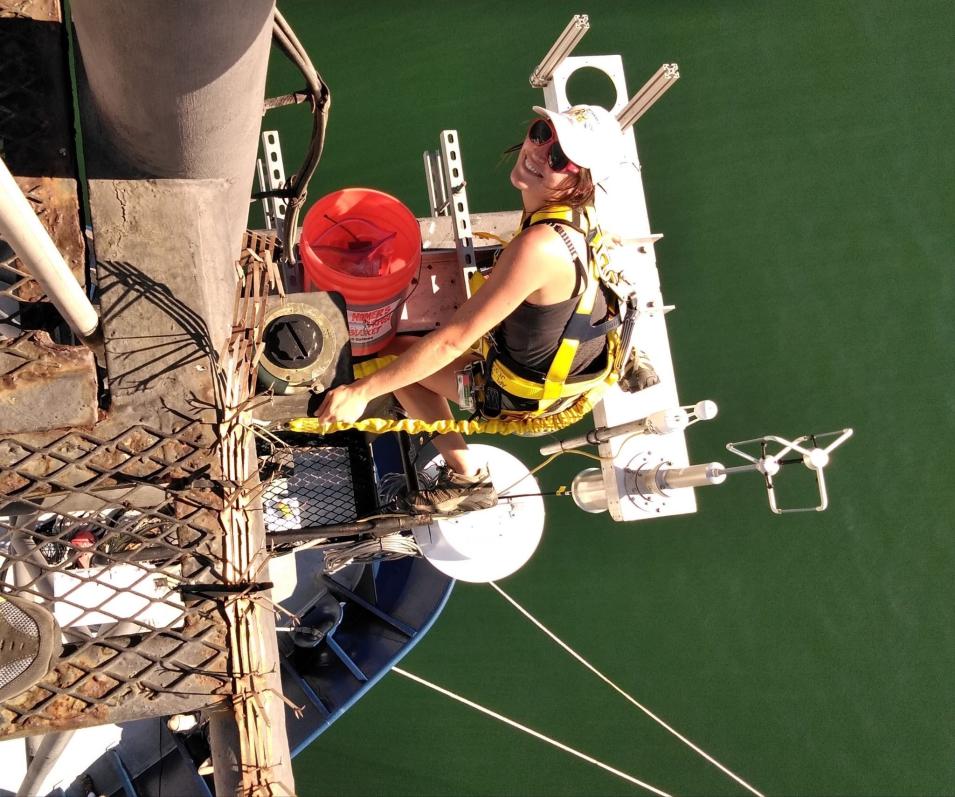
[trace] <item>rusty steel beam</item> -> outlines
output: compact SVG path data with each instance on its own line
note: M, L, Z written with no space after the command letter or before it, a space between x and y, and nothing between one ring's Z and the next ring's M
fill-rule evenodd
M14 339L0 339L0 434L40 431L76 426L87 427L94 425L98 419L97 404L97 380L93 352L85 347L56 345L44 331L28 332Z

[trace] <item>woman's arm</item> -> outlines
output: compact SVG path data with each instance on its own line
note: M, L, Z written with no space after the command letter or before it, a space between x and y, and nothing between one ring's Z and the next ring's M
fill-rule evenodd
M541 226L526 230L503 251L489 277L479 291L457 310L449 323L421 338L386 367L367 377L328 392L317 414L318 420L352 422L360 417L369 401L421 380L442 369L467 351L474 342L505 319L527 298L553 276L555 268L566 267L568 259L564 245L551 229Z

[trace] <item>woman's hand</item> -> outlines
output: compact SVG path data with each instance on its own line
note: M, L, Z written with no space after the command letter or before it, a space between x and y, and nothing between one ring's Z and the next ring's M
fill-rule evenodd
M318 421L326 423L353 423L359 419L365 411L368 400L358 382L340 386L326 393L324 398L315 416Z

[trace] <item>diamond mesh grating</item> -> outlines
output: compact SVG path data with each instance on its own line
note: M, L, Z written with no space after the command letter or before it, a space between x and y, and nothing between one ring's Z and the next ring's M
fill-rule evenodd
M339 433L331 437L283 432L274 437L282 443L279 447L261 440L258 445L261 481L266 485L263 494L264 521L268 532L290 531L310 527L346 523L377 513L379 509L375 468L370 444L362 434L351 432Z
M104 437L77 430L0 441L0 578L4 592L41 603L52 611L61 628L62 653L54 669L32 688L0 706L0 737L170 713L190 705L208 705L227 685L224 627L215 602L194 593L195 585L221 581L221 533L217 511L221 503L211 482L193 483L192 489L174 489L175 483L207 465L211 454L201 424L189 420L173 435L141 425Z
M286 531L352 521L358 517L352 482L348 449L339 447L290 447L281 449L264 463L263 473L269 481L263 495L264 519L267 531Z

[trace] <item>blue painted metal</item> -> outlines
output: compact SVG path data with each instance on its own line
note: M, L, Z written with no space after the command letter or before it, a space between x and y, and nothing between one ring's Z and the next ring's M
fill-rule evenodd
M281 662L281 666L283 674L291 679L295 682L312 705L320 711L326 718L330 716L332 712L326 707L324 703L307 682L284 657Z
M455 582L449 579L435 610L396 655L374 674L370 676L367 682L360 688L344 703L332 712L323 724L317 728L301 742L292 749L292 757L296 756L313 742L343 714L347 711L372 688L424 637L443 610L449 598Z
M354 661L341 647L334 639L331 633L326 638L326 642L330 648L335 654L346 666L355 678L362 682L368 681L368 677L358 666Z
M193 774L190 797L216 797L210 789L203 777L199 774L193 763L192 758L181 738L178 733L170 733L176 745L176 749L181 757L185 771L189 772Z
M338 594L348 598L348 600L360 606L401 632L410 638L417 634L417 630L407 624L400 621L362 598L334 579L326 576L324 580L333 594Z
M121 784L125 797L139 797L135 788L127 768L118 753L115 749L110 749L108 752Z

